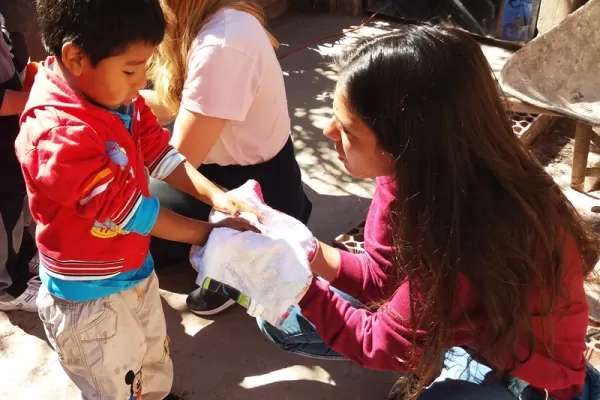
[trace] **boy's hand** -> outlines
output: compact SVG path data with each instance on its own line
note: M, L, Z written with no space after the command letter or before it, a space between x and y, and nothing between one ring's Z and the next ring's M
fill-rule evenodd
M261 214L252 208L234 198L226 193L223 192L216 195L211 198L213 208L218 211L237 217L239 216L241 212L248 212L257 216L259 221L262 221L263 217Z
M163 181L174 187L197 198L203 202L210 205L216 210L235 217L239 216L241 212L249 212L257 216L259 221L263 222L263 216L252 208L230 196L200 173L188 162L184 161L177 167Z
M243 219L239 218L228 218L212 225L215 228L228 228L236 230L242 232L249 231L257 233L261 233L259 229L252 225L247 221Z
M210 223L189 218L184 217L161 206L158 216L150 234L163 239L202 246L205 245L212 230L216 228L223 227L230 228L239 231L250 231L260 233L258 229L245 220L238 218L229 218L217 223Z

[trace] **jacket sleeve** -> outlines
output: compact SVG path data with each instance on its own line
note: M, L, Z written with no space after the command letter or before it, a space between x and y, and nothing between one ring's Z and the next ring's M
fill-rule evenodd
M336 278L331 284L336 288L363 302L378 302L389 299L393 295L399 284L403 279L399 270L394 264L394 250L392 240L394 233L391 218L391 207L395 197L395 182L388 178L377 178L377 185L365 224L364 237L365 252L361 254L353 254L339 249L341 263Z
M313 323L324 342L334 350L356 363L367 368L391 371L407 371L414 367L423 354L423 346L417 346L414 355L412 342L419 343L425 339L425 331L414 332L410 325L410 290L408 282L404 282L398 289L392 299L375 312L362 308L354 308L348 301L329 289L329 284L316 278L300 303L303 316Z
M343 250L339 250L341 262L336 278L332 283L334 287L363 302L376 302L387 299L392 296L398 284L399 279L396 271L394 271L393 264L386 260L382 260L379 254L372 254L371 249L367 249L363 254L354 254Z
M391 298L382 301L382 305L375 311L361 307L356 308L341 296L331 290L328 283L315 278L307 292L299 304L303 316L312 323L325 343L334 350L363 367L374 369L400 372L413 370L418 364L427 350L428 333L424 330L416 328L412 316L411 303L418 311L423 305L420 295L411 292L411 282L406 278L396 288ZM452 309L452 322L447 331L450 347L473 343L478 337L477 332L484 332L487 323L485 316L478 311L480 303L477 299L477 294L467 278L461 275L457 280L457 290ZM425 320L421 325L427 329L432 325Z
M88 126L59 126L42 133L29 149L24 149L17 145L17 154L33 190L39 192L49 199L65 207L76 209L78 214L85 218L94 219L102 223L110 222L111 230L123 230L141 203L142 194L135 181L132 171L121 167L112 161L105 153L105 145ZM26 123L21 130L27 130Z
M155 115L145 103L144 99L140 97L137 104L139 112L139 136L145 164L149 171L151 177L158 180L164 180L180 164L185 161L185 157L169 144L170 135L167 129L163 128L159 123Z

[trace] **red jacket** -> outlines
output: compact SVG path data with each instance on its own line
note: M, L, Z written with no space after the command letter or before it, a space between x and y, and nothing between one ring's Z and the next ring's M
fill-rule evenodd
M390 207L395 198L395 184L387 178L378 178L376 192L369 210L365 231L365 254L359 255L341 252L342 260L338 274L332 285L366 304L374 302L386 302L377 312L353 308L350 303L329 290L329 284L315 279L300 304L303 315L314 324L324 341L334 350L362 366L379 370L400 371L410 370L411 366L407 362L411 357L413 330L406 321L410 321L410 281L399 282L393 269L391 236L392 226ZM565 267L563 284L571 303L569 307L562 298L556 299L555 310L552 319L553 335L543 329L540 313L542 309L540 293L533 293L529 301L536 344L535 352L529 360L512 371L512 375L528 382L534 387L548 390L551 396L560 400L575 398L582 389L586 375L585 348L585 336L588 320L588 307L583 285L584 281L580 253L573 237L565 239L564 256ZM457 314L466 309L472 323L478 327L481 336L473 335L468 323L454 326L451 331L454 341L453 346L465 345L476 349L488 323L485 316L477 311L479 302L477 292L471 283L464 276L459 279ZM525 358L529 351L524 345L520 350L520 357ZM417 358L427 349L417 347ZM417 340L424 337L425 332L418 331Z
M21 130L16 142L16 153L22 167L28 191L31 211L37 225L36 239L42 263L50 275L64 280L87 280L111 278L121 272L138 268L142 265L149 249L149 237L122 230L140 205L141 196L149 196L148 177L166 157L176 151L169 145L169 133L159 125L155 116L140 96L134 101L131 134L117 115L84 99L61 78L47 67L54 60L50 57L39 70L25 110L21 117Z

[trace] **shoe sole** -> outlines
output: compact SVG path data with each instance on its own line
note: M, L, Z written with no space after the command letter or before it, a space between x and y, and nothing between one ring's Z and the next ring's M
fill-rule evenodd
M222 305L214 309L206 311L198 311L190 309L190 311L194 314L201 316L209 316L218 314L237 303L233 300L229 299Z

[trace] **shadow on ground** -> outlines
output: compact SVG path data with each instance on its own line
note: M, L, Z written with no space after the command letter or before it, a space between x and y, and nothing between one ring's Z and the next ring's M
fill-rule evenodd
M392 374L366 370L345 361L326 361L307 358L282 351L262 336L254 319L246 314L244 309L238 306L214 318L199 318L188 311L184 301L187 294L196 288L194 283L196 274L189 264L182 263L177 265L161 266L157 270L161 285L165 313L171 341L171 354L176 369L174 391L188 399L280 399L284 400L349 398L356 399L383 399L389 391L395 378ZM333 196L321 195L306 187L307 193L315 205L309 226L318 237L331 239L338 233L348 229L364 219L370 200L354 196ZM353 215L347 218L345 212L353 209ZM333 218L342 214L345 218Z
M365 370L347 361L327 361L308 358L284 352L262 336L254 319L246 314L244 309L237 306L213 319L201 319L190 313L185 306L185 295L194 288L195 273L187 264L158 267L164 311L171 343L170 349L175 369L175 377L173 391L188 400L199 399L256 399L303 400L309 398L314 400L343 398L360 399L384 399L396 378L391 374ZM73 399L77 392L61 369L54 353L47 342L41 323L36 314L20 312L8 313L4 323L12 325L10 331L0 338L1 368L8 372L8 362L22 374L13 376L13 382L4 382L0 391L2 398ZM23 352L35 352L35 359L30 358ZM47 391L50 386L56 386L54 391ZM14 353L18 346L22 354ZM22 346L24 339L28 343L26 347ZM24 396L13 397L16 392Z
M275 23L272 28L274 34L282 42L279 52L280 60L284 74L293 134L299 163L301 167L307 184L318 193L371 197L373 183L369 181L358 181L351 178L338 160L331 143L321 132L332 116L332 94L337 78L337 72L333 64L333 57L339 55L343 47L361 37L388 32L393 29L393 24L385 21L375 21L358 31L345 33L311 45L304 49L294 53L290 53L312 39L357 27L363 20L331 14L318 15L319 23L315 25L315 16L311 14L301 14L289 19L283 19Z
M223 314L191 336L182 322L188 317L187 311L177 310L164 301L164 308L171 339L171 354L176 370L173 391L187 399L299 399L334 399L341 398L364 399L383 399L391 387L394 377L387 374L364 370L346 361L330 361L316 360L287 353L279 349L261 335L254 320L240 307Z
M301 357L280 350L261 335L254 319L248 316L240 306L213 319L200 318L187 311L185 300L188 293L195 288L195 273L188 264L157 267L171 344L171 352L176 372L173 390L188 400L202 399L211 400L264 399L268 400L383 399L393 384L395 375L366 370L345 361L325 361ZM338 54L342 44L350 42L359 35L369 35L386 32L394 28L388 22L376 21L363 29L318 43L281 60L284 72L294 139L307 193L314 205L309 227L317 237L326 242L363 220L369 205L374 182L353 180L349 177L322 131L331 115L331 95L337 74L331 64L332 56ZM78 392L61 369L54 353L48 344L37 314L16 312L0 314L0 376L7 377L0 386L0 398L20 399L25 398L70 400L78 397ZM310 40L361 24L361 19L327 14L288 15L272 25L273 30L282 43L280 53L285 53Z

